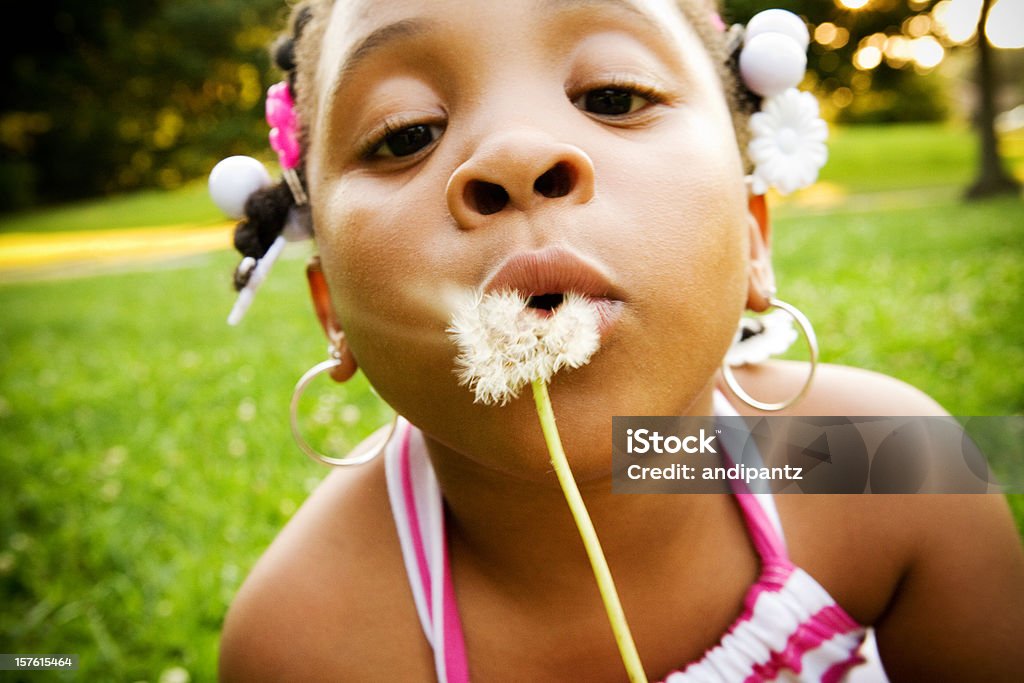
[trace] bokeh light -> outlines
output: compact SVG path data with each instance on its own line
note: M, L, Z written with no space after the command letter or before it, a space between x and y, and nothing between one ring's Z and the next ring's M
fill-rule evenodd
M876 68L881 62L883 54L879 48L873 45L866 45L857 51L854 57L854 63L857 68L863 70L870 70Z
M849 40L849 30L830 22L824 22L816 27L814 31L814 39L818 44L829 47L833 49L839 49L846 45Z
M901 35L895 35L888 38L885 45L884 52L887 63L894 68L900 68L914 59L914 55L911 40Z
M927 14L919 14L904 20L903 32L913 38L921 37L930 33L932 25L932 18Z
M958 44L966 43L972 39L976 32L978 20L982 6L982 0L944 0L936 5L932 12L933 18L938 29L949 41Z
M1024 48L1024 0L998 0L991 9L985 27L985 31L989 41L994 47L1010 49Z
M922 36L911 41L911 50L914 62L920 67L924 69L931 69L939 65L942 61L945 55L945 51L941 44L932 36Z
M830 22L824 22L816 27L814 31L814 38L817 43L824 45L828 45L834 40L838 33L836 25Z

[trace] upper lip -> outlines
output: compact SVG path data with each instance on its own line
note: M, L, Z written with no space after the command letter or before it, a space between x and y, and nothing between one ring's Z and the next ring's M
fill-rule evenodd
M512 290L519 292L527 297L548 294L558 294L572 292L592 298L619 299L609 278L598 265L569 250L559 247L549 247L541 250L516 254L504 261L497 271L488 278L483 289L484 293Z

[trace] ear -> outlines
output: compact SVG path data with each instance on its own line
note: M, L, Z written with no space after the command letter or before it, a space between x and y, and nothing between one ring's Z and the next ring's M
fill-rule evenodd
M775 279L771 261L771 228L765 199L763 195L752 195L748 201L749 213L748 217L750 252L749 278L747 308L760 313L770 307L769 301L775 294Z
M357 363L349 348L343 331L334 313L331 302L329 288L321 267L319 257L314 256L307 266L306 272L312 300L317 317L330 343L339 353L340 365L330 371L331 378L338 382L344 382L351 378L357 370Z

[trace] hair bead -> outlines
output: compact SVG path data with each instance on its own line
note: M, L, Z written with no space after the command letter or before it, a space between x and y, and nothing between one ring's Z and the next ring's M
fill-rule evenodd
M746 27L746 37L748 41L756 36L768 33L777 33L785 35L793 39L799 46L802 51L806 51L809 45L810 37L808 29L804 21L790 11L779 9L769 9L756 14L748 23Z
M807 60L806 55L797 42L787 35L773 32L759 34L748 40L740 53L739 67L743 82L754 92L764 97L772 97L798 85L802 79L806 70Z
M215 165L209 174L208 189L212 200L225 215L233 219L241 219L245 214L245 204L250 195L272 183L270 174L261 162L249 156L237 155L223 159Z

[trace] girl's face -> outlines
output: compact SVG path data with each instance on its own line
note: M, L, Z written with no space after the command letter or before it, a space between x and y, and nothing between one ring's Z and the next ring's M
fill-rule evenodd
M558 293L584 281L605 315L601 348L588 366L555 377L552 393L564 441L578 452L593 452L606 464L611 415L680 414L705 397L746 301L749 259L747 196L732 121L719 78L701 42L670 0L340 0L333 5L316 66L307 165L318 242L334 309L360 366L385 400L439 443L522 473L526 462L546 470L546 455L529 396L502 408L478 406L453 373L455 350L446 333L453 291L492 285L499 271L527 294Z

